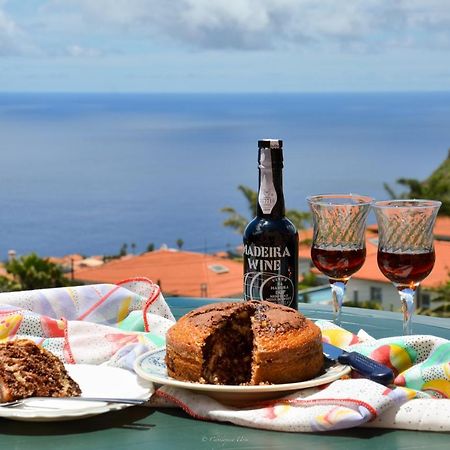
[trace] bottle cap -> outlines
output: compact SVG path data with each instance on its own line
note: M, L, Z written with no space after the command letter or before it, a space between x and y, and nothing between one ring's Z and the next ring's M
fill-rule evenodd
M276 167L283 167L283 152L282 148L283 142L282 140L274 139L264 139L258 141L258 163L260 169Z
M261 148L280 149L283 147L283 141L278 139L261 139L263 140L258 140L258 147Z

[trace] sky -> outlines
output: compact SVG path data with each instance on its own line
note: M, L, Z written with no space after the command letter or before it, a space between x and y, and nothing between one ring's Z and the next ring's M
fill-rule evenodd
M0 0L0 92L296 92L365 91L450 91L450 0Z

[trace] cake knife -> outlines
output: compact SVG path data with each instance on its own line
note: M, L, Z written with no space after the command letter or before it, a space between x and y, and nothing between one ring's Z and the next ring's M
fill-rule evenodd
M325 357L330 360L339 362L344 365L349 365L354 370L364 377L384 385L392 383L394 376L393 372L390 368L371 359L355 351L348 352L331 344L323 342L323 352Z

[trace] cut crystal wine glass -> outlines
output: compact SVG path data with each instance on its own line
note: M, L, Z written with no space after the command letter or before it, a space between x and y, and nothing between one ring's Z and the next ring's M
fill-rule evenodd
M325 194L311 196L307 198L312 213L314 230L311 254L312 260L317 269L328 276L332 292L332 301L334 312L334 322L339 325L341 321L341 309L344 298L346 285L351 276L362 267L366 257L365 234L367 217L373 198L354 194Z
M409 335L412 331L411 319L414 309L414 303L415 293L421 281L427 277L433 268L435 259L433 240L433 228L441 202L429 200L393 200L391 201L380 201L373 204L378 224L378 250L377 259L380 270L396 287L400 295L403 318L403 335Z

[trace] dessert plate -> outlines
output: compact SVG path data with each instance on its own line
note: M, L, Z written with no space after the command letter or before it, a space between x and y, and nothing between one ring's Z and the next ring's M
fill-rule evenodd
M218 385L179 381L172 378L167 375L167 368L165 362L165 349L158 350L149 352L142 355L136 360L134 367L137 374L141 377L157 384L182 388L204 394L221 402L228 405L238 406L254 402L283 397L294 391L321 385L327 384L340 378L349 373L352 368L339 364L334 364L326 368L325 373L310 380L292 383L249 386L233 385Z
M79 385L82 391L82 396L89 397L106 397L125 398L148 399L152 392L152 384L142 379L132 372L124 369L108 366L77 364L65 366L69 374ZM129 405L96 401L77 401L73 399L66 401L61 399L55 400L51 398L30 399L23 405L12 408L0 407L0 417L14 420L27 421L36 421L40 422L70 420L83 418L129 407Z

